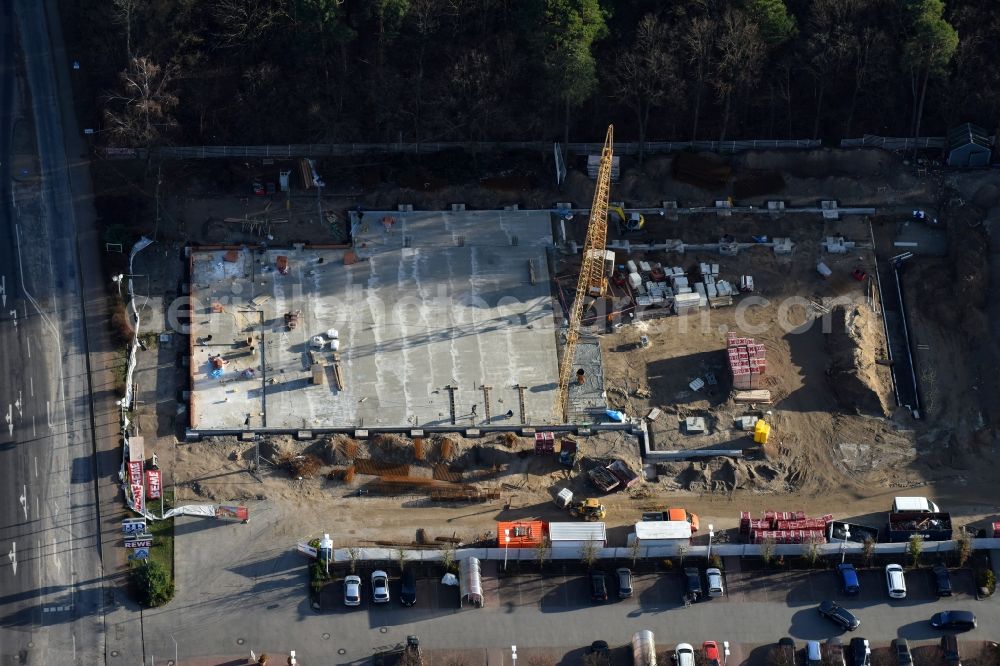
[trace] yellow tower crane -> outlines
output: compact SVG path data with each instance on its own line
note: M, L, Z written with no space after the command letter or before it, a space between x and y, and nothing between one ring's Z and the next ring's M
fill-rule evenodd
M574 363L575 351L579 338L581 322L587 299L603 297L606 288L605 265L607 226L613 151L613 125L609 125L602 152L583 250L583 257L576 289L570 313L569 324L561 361L556 410L563 415L563 422L568 422L568 390Z

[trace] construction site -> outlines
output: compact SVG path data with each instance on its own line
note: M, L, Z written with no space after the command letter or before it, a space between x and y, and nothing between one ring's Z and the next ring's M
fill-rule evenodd
M723 160L654 157L643 167L618 170L615 160L602 182L599 158L570 172L562 191L489 193L434 183L431 191L368 186L322 199L304 168L301 186L294 177L284 207L268 203L261 213L245 197L227 210L223 201L193 195L167 202L180 239L188 242L180 281L189 304L182 400L175 415L160 401L146 446L174 457L165 479L180 499L262 501L297 525L297 534L330 531L323 517L335 508L346 527L330 535L339 546L361 543L434 546L436 536L466 542L495 540L496 520L567 520L567 512L553 501L564 489L575 501L597 496L606 512L608 545L622 545L641 514L663 510L668 503L715 519L718 532L737 538L740 511L764 512L778 505L822 516L849 501L853 516L874 512L884 501L880 490L942 484L969 515L988 515L975 501L976 471L968 462L984 451L988 406L957 399L950 386L989 386L965 352L976 330L986 330L978 286L987 258L954 241L964 228L980 233L958 195L981 199L990 211L989 193L977 182L945 184L907 171L879 150L848 155L752 153ZM937 307L949 298L963 301L968 338L952 339L945 311ZM891 259L906 248L920 257L896 279ZM148 434L153 400L137 407ZM318 510L301 512L304 497Z

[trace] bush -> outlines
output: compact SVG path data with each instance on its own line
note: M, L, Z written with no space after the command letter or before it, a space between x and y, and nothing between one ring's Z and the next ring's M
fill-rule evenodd
M139 603L148 607L155 607L163 605L170 601L175 593L174 584L168 571L162 564L153 560L148 560L130 568L130 580L137 594Z
M984 588L991 594L995 591L996 583L996 577L994 573L991 569L984 569L979 573L977 581L980 587Z

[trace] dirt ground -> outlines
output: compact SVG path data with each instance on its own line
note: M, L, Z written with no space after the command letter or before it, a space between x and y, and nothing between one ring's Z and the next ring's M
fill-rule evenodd
M735 527L740 510L801 509L814 516L829 512L879 526L894 494L929 494L967 523L997 519L1000 508L991 471L1000 454L994 433L1000 390L989 332L995 315L985 296L990 285L989 222L1000 219L1000 175L990 171L922 175L896 155L877 150L746 153L732 158L735 175L780 169L785 190L739 202L762 206L767 199L784 199L788 205L814 205L820 199L838 199L842 205L877 205L876 229L889 237L915 206L930 211L947 231L952 252L945 258L921 257L904 273L926 418L918 421L894 406L888 370L875 362L884 357L884 337L863 283L850 279L854 267L873 272L867 220L824 221L818 217L651 219L647 232L654 238L681 238L688 242L715 242L721 234L787 236L797 244L792 255L778 258L767 248L753 248L732 258L694 253L679 257L630 257L689 267L701 261L719 262L724 279L752 274L764 303L628 325L602 338L609 403L638 418L656 406L664 413L650 428L657 448L752 448L749 436L733 427L736 416L762 413L774 428L760 460L659 464L637 490L604 498L612 542L624 544L626 529L645 510L680 504L723 530ZM347 449L347 442L275 440L262 445L263 464L255 475L250 470L256 457L244 442L177 443L166 477L181 501L264 501L288 517L290 537L303 538L329 530L339 545L380 542L406 544L446 537L472 542L492 533L497 519L566 517L551 502L553 490L566 486L588 494L579 476L529 452L528 440L468 441L451 435L452 451L442 457L442 438L427 439L420 457L409 440ZM472 207L546 207L558 200L588 206L594 183L573 168L562 188L499 189L425 178L423 190L391 169L321 167L330 193L321 200L301 190L295 169L290 201L248 194L252 179L277 180L276 171L287 166L207 163L165 165L159 235L169 242L342 242L347 210L359 204L374 210L406 202L429 209L461 201ZM671 179L672 157L651 157L641 169L627 159L611 197L635 206L657 206L667 198L698 206L726 196L732 186L713 193ZM766 346L772 405L745 409L730 400L724 353L725 333L748 326L760 327L750 335ZM396 498L362 493L376 477L364 471L398 474L403 465L410 476L461 481L500 492L500 499L479 503L431 502L423 491ZM580 442L588 459L622 458L638 470L642 466L633 437L603 435ZM836 257L820 253L819 241L834 234L859 242L858 251ZM705 415L710 427L705 435L685 435L677 425L687 415ZM157 430L162 467L176 428L155 426L146 414L146 431ZM720 384L694 393L689 381L712 372ZM835 273L824 282L814 268L821 258ZM831 300L839 296L854 302L831 310ZM247 216L267 224L255 228L239 220ZM172 285L150 285L153 293L177 289ZM636 349L640 335L649 337L650 347ZM353 461L356 470L350 482L343 477Z

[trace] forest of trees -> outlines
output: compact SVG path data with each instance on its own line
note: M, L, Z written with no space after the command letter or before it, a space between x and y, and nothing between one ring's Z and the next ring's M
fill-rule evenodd
M943 135L949 126L970 120L994 132L1000 112L1000 3L995 0L699 0L84 0L66 4L66 33L85 66L95 105L90 111L109 142L124 145L499 140L595 140L614 121L618 140L761 138L838 138L868 133L892 135Z

